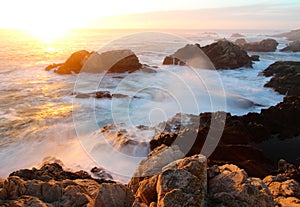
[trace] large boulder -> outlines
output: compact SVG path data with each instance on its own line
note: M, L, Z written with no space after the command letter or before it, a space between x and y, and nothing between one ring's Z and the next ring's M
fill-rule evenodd
M263 71L263 74L268 77L273 76L269 82L265 84L265 87L271 87L275 89L275 91L276 91L282 94L289 95L299 96L300 94L300 62L282 61L284 62L278 61L280 62L276 62Z
M95 73L105 72L106 71L112 73L116 73L133 72L142 68L142 64L139 61L137 56L130 50L114 50L101 53L93 52L89 52L85 50L81 50L74 53L67 59L65 63L56 64L52 64L46 67L45 70L49 70L57 68L53 71L59 74L67 74L78 73L82 71L84 72Z
M288 46L280 50L282 52L300 52L300 41L296 41L291 43L288 45Z
M199 206L204 205L204 199L206 192L207 179L206 176L206 158L201 155L197 155L173 161L173 163L168 157L173 154L170 154L167 147L164 147L159 150L154 151L151 156L152 157L159 156L159 159L153 161L150 165L154 168L161 170L157 174L139 178L133 177L127 186L135 193L135 206L159 206L163 207L174 206ZM169 160L169 162L164 162L164 167L160 167L163 165L160 162L161 159L165 160ZM146 164L148 162L142 162Z
M266 39L259 42L257 42L245 43L241 45L242 48L247 51L260 52L275 52L277 48L278 44L278 42L276 40L272 39Z
M187 65L198 68L207 69L224 69L233 69L243 67L252 67L252 63L251 59L245 51L238 46L226 40L221 40L217 42L203 47L198 44L192 45L186 45L185 47L181 48L171 55L166 57L163 62L163 64L168 65ZM207 57L210 59L214 66L211 65L207 59ZM205 52L206 56L202 53Z
M252 62L246 51L245 51L239 46L229 41L225 40L221 40L217 42L200 48L203 50L203 51L210 59L214 65L216 69L233 69L242 67L246 67L251 68L252 66Z
M269 207L275 207L273 197L270 191L267 186L263 183L261 179L248 177L247 173L243 170L234 165L227 164L219 167L218 171L214 170L216 173L208 173L213 176L209 178L208 183L208 198L210 206L229 206L236 207L241 206L250 207L254 206Z

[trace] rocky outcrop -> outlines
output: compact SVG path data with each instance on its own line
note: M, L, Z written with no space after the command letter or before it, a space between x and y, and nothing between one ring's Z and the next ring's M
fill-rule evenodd
M284 37L290 40L291 41L295 41L300 40L300 29L296 29L298 30L293 30L289 32L285 33L277 34L279 35L273 35L276 37Z
M261 179L257 178L248 177L247 173L243 170L234 165L228 164L221 166L212 168L207 171L214 171L208 173L211 177L208 178L208 194L209 206L227 206L236 207L241 206L250 207L254 206L267 207L271 207L275 206L272 194L268 188Z
M300 130L299 126L300 120L300 97L286 97L283 102L275 106L262 110L260 114L256 113L252 113L242 116L232 116L226 113L226 120L224 129L218 145L208 160L208 165L231 163L239 166L247 171L250 176L263 178L276 168L274 161L267 159L262 150L259 149L255 143L267 140L275 136L284 139L293 138L300 134ZM163 144L170 146L178 139L177 144L183 143L182 146L192 140L193 144L186 155L189 156L200 153L209 132L212 121L212 117L219 117L211 113L202 113L197 120L197 116L189 116L192 124L183 127L178 124L176 120L171 120L166 126L166 131L154 137L150 142L151 150ZM175 128L168 128L169 124L177 127ZM276 150L271 148L268 150ZM213 121L218 123L218 120Z
M277 174L279 175L270 175L263 179L263 181L268 187L270 191L274 198L275 202L278 206L299 206L300 204L300 184L296 180L289 178L289 177L282 174Z
M20 170L11 174L2 184L0 190L0 206L60 206L64 207L75 206L86 206L121 207L131 207L134 199L133 193L127 188L124 185L110 181L93 179L86 172L74 173L63 170L61 166L56 163L44 165L41 169L24 170Z
M219 40L218 42L202 47L198 44L192 45L188 45L178 50L172 55L168 56L164 59L163 64L168 65L187 65L198 68L207 69L223 69L233 69L243 67L252 67L252 63L251 59L244 50L243 50L238 46L226 40ZM214 67L211 66L203 55L203 51L213 63Z
M56 64L60 66L56 69L54 71L59 74L64 74L79 73L82 67L86 61L89 57L91 53L85 50L81 50L76 52L75 52L62 64ZM49 66L45 68L47 69L45 70L52 68ZM51 66L55 66L55 64L54 65Z
M296 41L291 43L288 45L288 46L280 50L282 52L300 52L300 41Z
M116 73L133 72L142 68L142 64L139 61L137 56L130 50L115 50L104 52L100 54L96 52L89 52L85 50L81 50L74 53L67 59L65 63L57 64L52 64L46 67L45 70L49 70L57 68L53 71L59 74L67 74L78 73L82 71L84 72L97 73L106 71L112 73Z
M300 62L292 62L286 61L284 62L276 62L263 71L263 74L268 77L273 76L269 82L265 84L265 87L269 87L273 88L278 92L282 94L298 96L300 95Z
M145 177L133 177L128 185L135 194L135 203L139 203L140 206L159 206L163 207L176 206L199 206L204 205L204 199L206 192L206 186L207 182L206 175L206 159L201 155L197 155L172 161L174 159L169 159L169 155L172 155L172 150L166 146L150 154L147 160L150 160L154 162L141 162L139 169L148 169L151 167L158 169L157 174L149 174Z
M252 63L251 59L248 55L243 49L229 41L225 40L222 40L207 46L201 48L203 51L210 59L213 63L216 69L233 69L242 67L246 67L250 68L252 67Z
M260 52L275 52L277 48L278 44L278 43L276 40L272 39L266 39L259 42L255 42L247 43L246 40L242 39L239 39L234 42L243 48L243 49L247 51Z

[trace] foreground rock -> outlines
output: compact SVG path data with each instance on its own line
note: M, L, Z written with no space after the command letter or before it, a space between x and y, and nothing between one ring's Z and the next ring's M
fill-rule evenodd
M265 207L271 207L275 206L271 192L261 179L257 178L249 178L246 172L234 165L227 165L222 166L218 167L214 166L213 168L209 170L211 176L208 180L208 190L209 206L226 206L237 207L241 206L248 207L256 206Z
M277 48L278 44L278 43L276 40L272 39L266 39L259 42L255 42L247 43L245 39L239 39L234 42L243 48L243 49L247 51L258 52L275 52Z
M263 74L268 77L273 76L269 82L264 85L267 87L271 87L275 89L278 92L282 94L289 95L300 96L300 62L294 62L286 61L284 62L276 62L263 71Z
M69 74L83 72L98 73L106 71L113 73L133 72L137 70L141 69L142 65L139 61L136 55L130 50L116 50L104 52L100 54L96 52L89 52L85 50L81 50L74 53L67 59L65 63L57 64L52 64L46 67L45 70L49 70L57 68L53 71L59 74Z
M300 41L296 41L291 43L288 45L288 46L280 50L282 52L300 52Z
M173 55L167 56L164 60L163 64L168 65L172 64L177 65L188 65L194 67L208 69L212 69L212 67L208 65L201 64L201 58L203 63L206 60L203 56L202 51L207 55L213 64L216 69L233 69L243 67L247 67L252 68L252 60L245 51L238 46L226 40L219 40L218 42L202 47L198 44L192 45L188 45L176 51ZM195 59L198 59L197 64L193 64Z
M226 113L226 119L225 126L220 139L216 148L209 158L209 165L232 163L246 170L250 176L263 178L276 168L275 163L271 160L267 159L262 151L258 149L256 144L270 139L275 136L281 139L293 138L300 134L300 130L299 126L300 120L300 97L286 97L283 102L264 110L260 114L252 113L242 116L232 116ZM219 130L218 126L223 119L218 119L222 114L204 113L200 115L200 125L199 122L199 117L190 115L190 120L197 120L181 129L179 118L179 123L175 120L171 120L169 125L177 126L175 130L167 128L165 132L158 135L150 142L151 149L154 149L162 144L169 146L177 140L177 143L182 143L182 148L187 143L192 142L193 144L189 149L187 156L189 156L200 153L210 130ZM216 123L216 127L210 128L212 121Z
M63 170L61 166L56 163L44 165L41 169L24 170L20 170L11 174L7 179L2 182L0 190L0 206L60 206L64 207L75 206L94 206L107 207L111 206L118 207L129 207L132 205L134 197L132 192L123 185L109 181L92 179L86 172L81 171L78 173L74 173Z

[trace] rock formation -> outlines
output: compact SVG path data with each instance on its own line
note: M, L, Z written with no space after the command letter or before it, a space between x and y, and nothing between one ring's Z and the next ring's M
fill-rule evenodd
M173 55L167 56L164 60L163 64L168 65L172 64L177 65L187 65L198 68L209 69L213 69L207 62L207 61L203 55L203 51L206 54L213 64L216 69L233 69L243 67L247 67L252 68L252 63L251 59L245 51L238 46L226 40L219 40L219 41L207 46L202 47L198 44L192 45L188 45L176 51ZM197 63L192 62L197 58Z
M272 39L266 39L259 42L255 42L247 43L245 39L239 39L234 42L243 48L243 49L247 51L260 52L275 52L277 48L278 44L278 43L276 40Z
M46 67L45 70L49 70L57 68L53 71L59 74L67 74L83 72L98 73L102 72L107 71L111 73L116 73L133 72L142 68L142 64L139 61L137 56L130 50L115 50L104 52L100 54L96 52L89 52L85 50L81 50L74 53L67 59L65 63L57 64L52 64Z
M283 62L279 61L280 62L276 62L263 71L263 74L268 77L273 76L269 82L264 85L267 87L271 87L275 89L275 91L276 91L282 94L298 96L300 95L300 62L296 62L284 61Z
M280 50L282 52L300 52L300 41L296 41L291 43L288 45L288 46Z

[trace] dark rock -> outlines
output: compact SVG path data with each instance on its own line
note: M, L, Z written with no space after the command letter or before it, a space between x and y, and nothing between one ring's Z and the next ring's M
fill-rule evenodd
M246 37L244 35L237 33L235 33L230 36L232 37Z
M65 63L62 64L59 68L54 71L59 74L64 74L79 73L82 67L87 59L90 55L91 54L87 51L85 50L81 50L76 52L75 52L67 59Z
M247 51L262 52L275 52L277 48L278 44L278 42L276 40L272 39L266 39L259 42L246 43L242 45L242 48Z
M300 41L296 41L292 43L291 43L286 47L280 50L282 52L300 52Z
M91 173L96 177L104 180L113 180L113 178L110 174L105 171L106 170L100 167L95 167L91 169Z
M222 40L207 46L201 48L203 51L210 59L214 65L216 69L233 69L242 67L246 67L251 68L252 66L252 62L246 51L245 51L240 47L226 40Z
M257 55L252 55L251 58L252 61L260 61L260 59L258 58L261 58Z
M111 99L112 97L112 96L109 91L97 91L95 94L95 98L99 98L98 99L102 98L106 98Z
M300 62L292 62L287 61L283 62L276 62L263 71L263 74L268 77L273 76L269 82L265 84L265 87L271 87L275 89L275 91L276 91L282 94L299 96L300 94Z
M53 71L59 74L64 74L79 73L83 69L84 72L97 73L106 71L112 73L116 73L133 72L142 68L142 64L139 61L137 56L130 50L116 50L104 52L100 54L96 52L89 52L85 50L81 50L74 53L67 59L65 63L59 64L52 64L47 67L46 66L46 70L50 70L54 68L59 67Z
M97 73L103 72L116 73L133 72L138 70L142 68L143 65L140 63L138 57L130 50L114 50L110 51L104 52L100 54L96 53L93 53L86 62L83 68L82 69L84 72Z
M90 95L88 94L79 93L75 95L75 98L90 98Z

